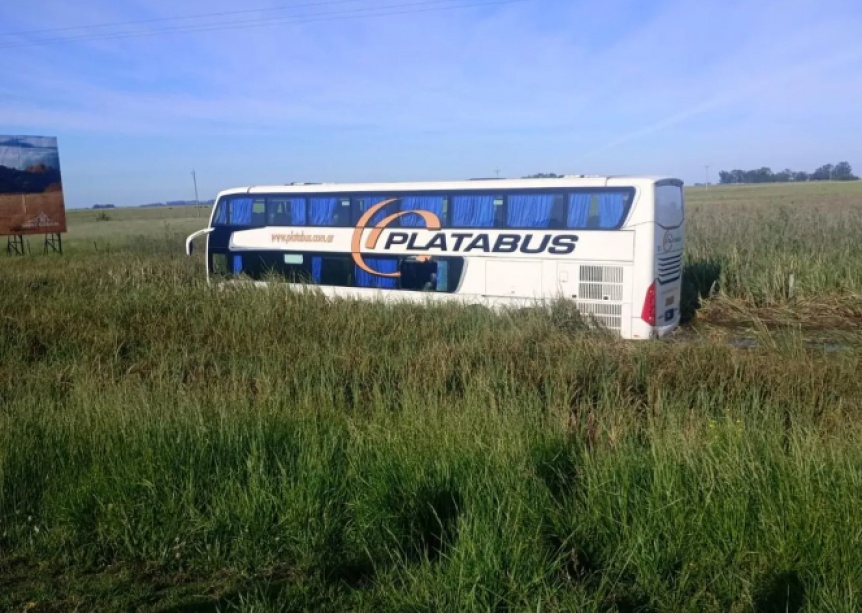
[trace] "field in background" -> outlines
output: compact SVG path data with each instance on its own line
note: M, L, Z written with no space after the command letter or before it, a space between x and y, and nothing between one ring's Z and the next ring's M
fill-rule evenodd
M75 253L96 251L123 250L127 251L131 249L146 252L148 248L161 252L177 251L183 253L185 236L207 225L211 207L178 207L124 208L95 210L89 209L81 210L71 209L67 211L69 222L69 231L64 237L65 244Z
M184 235L205 225L207 212L184 208L70 211L65 256L34 255L0 260L0 610L216 610L851 611L861 606L862 556L854 535L862 534L858 502L862 497L862 363L862 183L689 189L686 270L688 323L676 342L624 342L585 329L570 310L497 316L455 307L373 307L280 292L220 291L203 284L200 256L184 257ZM811 339L841 344L834 352L809 347ZM727 343L740 335L758 340L753 348Z
M752 186L724 186L707 190L691 188L687 191L686 277L690 288L707 296L712 282L718 277L720 292L698 315L702 321L757 330L769 326L801 331L811 335L842 337L859 331L862 321L862 210L862 182L834 183L819 183Z
M793 184L687 187L686 285L684 315L688 328L732 338L749 337L767 328L796 330L818 340L841 340L862 326L862 181ZM146 255L181 255L184 237L207 224L210 208L166 207L145 209L77 210L69 211L70 229L64 240L72 254L116 252ZM202 275L202 262L196 258L188 270L190 275ZM32 238L32 249L40 249L39 238ZM700 297L713 297L701 306ZM696 318L693 313L705 305Z

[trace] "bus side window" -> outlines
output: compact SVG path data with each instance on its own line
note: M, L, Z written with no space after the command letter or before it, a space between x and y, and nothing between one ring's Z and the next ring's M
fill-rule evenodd
M551 218L549 224L549 229L561 229L565 227L565 220L567 215L566 204L567 200L564 194L556 194L554 198L554 202L551 214Z
M351 202L350 198L340 198L335 213L335 220L334 225L344 227L351 225Z
M283 200L270 200L268 211L268 225L288 225L290 220L287 211L287 203Z
M416 291L438 291L438 266L437 262L433 260L425 262L421 262L413 258L409 258L401 261L400 266L400 289Z
M298 225L305 225L307 220L306 201L305 197L291 197L289 198L269 198L267 207L268 225L277 225L281 226Z
M266 222L266 201L263 199L257 199L253 201L252 206L251 225L256 226L263 226Z
M449 292L449 261L439 261L437 267L437 282L436 291Z
M354 218L350 225L355 225L368 211L382 202L392 199L392 195L379 194L377 195L361 195L353 198L353 214ZM399 204L391 203L382 209L378 209L371 218L366 221L366 227L376 225L391 214L398 210ZM388 223L387 227L391 228L400 227L401 224L398 218L392 220Z
M501 197L494 197L494 228L502 228L506 227L504 209L504 199Z
M229 217L230 200L227 198L222 198L218 203L216 207L215 212L212 218L212 226L223 225L227 225Z
M353 261L351 257L338 255L323 255L315 257L319 258L319 274L317 268L314 268L314 274L319 277L315 281L323 285L349 287L353 285Z
M590 200L590 204L587 222L587 227L592 229L600 227L599 200L597 194L592 194Z
M351 225L350 216L350 198L339 198L332 212L332 221L331 225L339 227L345 227Z

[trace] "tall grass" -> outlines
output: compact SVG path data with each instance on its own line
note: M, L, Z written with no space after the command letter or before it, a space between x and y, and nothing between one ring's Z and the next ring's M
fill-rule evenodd
M707 191L692 189L687 194L686 260L691 279L703 290L714 280L719 280L721 289L726 297L757 307L785 305L797 300L814 302L823 307L843 307L852 311L855 316L862 316L859 304L862 297L862 251L858 247L862 239L862 183L841 185L822 183L807 185L724 187ZM792 289L789 284L792 274L795 282Z
M625 343L583 329L571 312L488 314L454 306L387 306L338 302L276 290L221 290L201 284L195 262L127 251L17 262L0 275L0 609L45 600L61 608L114 610L209 602L228 610L644 610L667 611L859 610L862 581L858 503L862 496L860 349L827 354L807 350L798 338L749 351L718 344Z

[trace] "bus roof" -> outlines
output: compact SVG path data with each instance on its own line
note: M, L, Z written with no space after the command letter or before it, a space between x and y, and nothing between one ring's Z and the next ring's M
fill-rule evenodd
M559 188L594 187L645 187L659 183L683 185L681 180L665 176L566 176L559 178L501 179L494 178L453 181L399 182L357 183L297 183L282 185L261 185L232 188L221 191L218 195L251 194L366 193L374 193L449 190L466 191L484 191L496 189L533 189L554 187Z

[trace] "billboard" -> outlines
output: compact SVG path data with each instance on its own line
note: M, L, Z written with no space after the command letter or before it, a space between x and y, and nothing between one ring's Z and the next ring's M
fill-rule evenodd
M58 150L56 137L32 136L0 136L0 236L66 233L66 219Z

